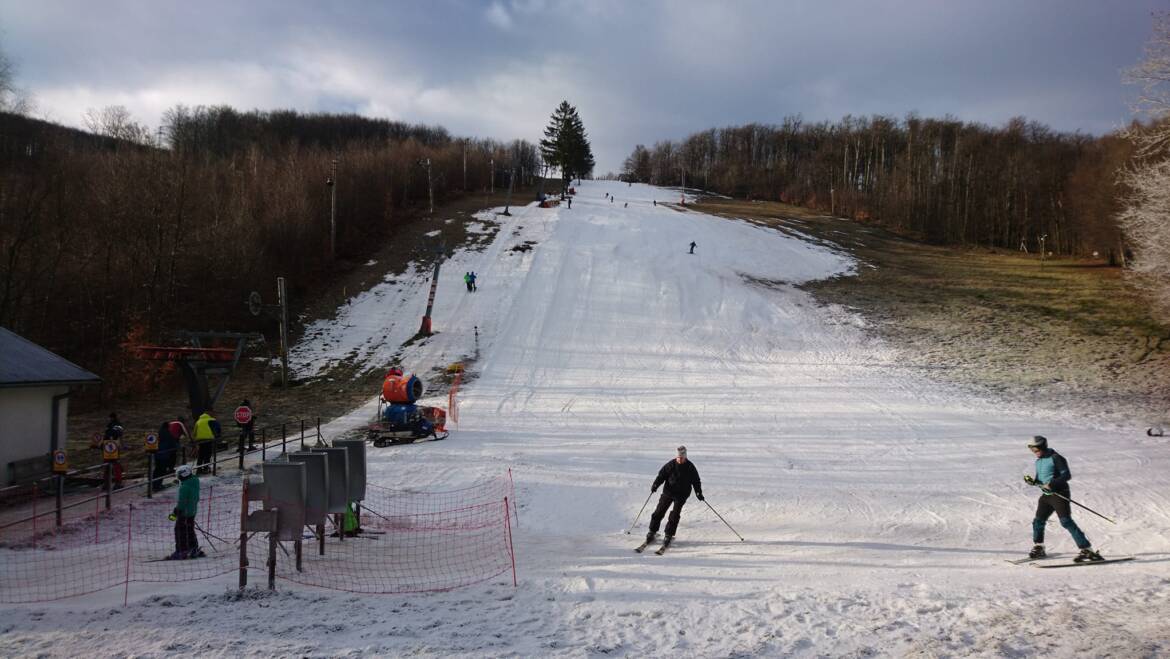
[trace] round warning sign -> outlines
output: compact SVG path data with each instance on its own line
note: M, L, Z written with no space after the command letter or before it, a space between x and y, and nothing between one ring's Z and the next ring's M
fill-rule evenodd
M158 450L159 444L158 436L153 433L148 433L145 438L145 450L148 452L154 452Z
M102 454L103 460L110 461L119 459L119 451L118 442L111 440L106 440L102 446Z
M56 449L52 455L52 469L54 473L63 473L67 472L68 468L67 460L65 451L61 449Z
M252 419L253 413L250 407L246 406L239 406L234 413L234 418L236 422L242 425L249 423Z

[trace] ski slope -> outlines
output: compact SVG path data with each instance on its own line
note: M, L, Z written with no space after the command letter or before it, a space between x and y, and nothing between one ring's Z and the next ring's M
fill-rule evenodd
M844 253L800 236L651 203L678 200L678 192L612 182L584 182L571 209L514 208L484 250L461 252L444 265L434 316L436 336L404 349L401 359L420 373L471 356L474 379L463 388L459 425L444 442L371 450L370 478L387 486L445 490L513 469L520 512L515 535L520 586L504 581L433 595L358 597L285 585L275 596L235 597L232 578L144 595L124 611L89 601L3 611L0 646L8 654L105 652L121 654L552 656L1011 656L1156 655L1170 653L1170 451L1163 439L1078 425L1076 411L1005 411L900 367L898 355L866 335L863 320L843 309L820 306L795 284L852 273L856 264ZM1118 520L1115 526L1076 508L1074 517L1105 556L1134 555L1134 562L1063 570L1039 570L1003 562L1027 553L1036 492L1020 478L1033 464L1025 441L1041 433L1071 464L1073 497ZM688 501L674 546L663 556L631 551L645 531L649 508L631 536L624 533L645 500L656 472L680 444L687 445L709 502L747 541L741 542L702 502ZM425 277L404 287L414 295L365 295L301 349L321 360L358 351L381 369L384 353L368 350L389 311L417 322L425 303ZM327 437L357 427L373 414L373 403L325 427ZM1048 551L1072 556L1074 545L1053 517L1048 527ZM479 292L464 291L462 273L479 273Z

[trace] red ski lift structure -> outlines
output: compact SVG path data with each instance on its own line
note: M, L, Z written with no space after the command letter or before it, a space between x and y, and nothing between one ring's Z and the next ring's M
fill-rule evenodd
M177 337L188 345L174 346L143 345L135 349L139 357L146 360L174 362L178 365L187 387L192 415L196 419L205 411L213 408L234 371L247 344L252 341L264 341L263 335L255 333L208 332L179 332ZM218 382L213 389L211 378L218 377ZM218 345L204 345L213 343Z

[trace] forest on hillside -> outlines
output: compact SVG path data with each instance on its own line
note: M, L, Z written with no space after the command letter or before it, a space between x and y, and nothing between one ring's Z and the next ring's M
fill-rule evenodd
M157 132L143 128L117 107L87 116L90 133L0 112L0 324L105 376L108 395L136 382L119 376L132 367L132 345L165 339L174 329L221 329L253 326L244 303L250 290L270 291L277 275L299 288L369 254L410 220L429 211L431 184L435 203L494 186L507 186L512 167L519 182L537 175L539 153L533 144L452 137L442 128L345 115L237 111L229 107L174 107ZM331 181L336 182L336 253L330 247Z
M910 115L902 119L879 116L845 118L836 122L805 123L800 117L787 117L779 125L759 124L704 130L679 141L661 141L648 148L638 144L625 162L621 176L628 180L667 185L686 185L736 197L782 201L879 224L931 243L1039 251L1043 240L1044 249L1061 255L1099 253L1118 264L1128 252L1116 218L1126 194L1117 173L1134 155L1133 141L1116 134L1099 137L1057 132L1040 123L1015 118L1000 128L948 118L932 119ZM1133 132L1151 129L1135 123Z
M622 179L664 185L687 185L741 198L778 200L881 225L932 244L982 247L1077 256L1107 255L1110 264L1126 267L1126 275L1147 294L1156 318L1170 326L1170 12L1153 13L1153 31L1141 62L1123 72L1123 81L1140 89L1135 109L1141 117L1124 129L1100 136L1055 131L1042 123L1016 118L999 127L945 118L846 117L836 122L805 123L799 116L786 118L779 124L753 124L700 131L680 141L661 141L649 148L638 144L623 164Z

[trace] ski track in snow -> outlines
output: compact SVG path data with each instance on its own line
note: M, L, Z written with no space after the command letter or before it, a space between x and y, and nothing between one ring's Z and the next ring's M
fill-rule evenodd
M889 350L863 334L864 322L838 307L822 307L790 284L853 272L854 262L828 246L754 225L651 205L651 199L675 202L679 192L601 181L582 184L571 209L516 208L512 217L480 216L499 230L483 251L461 251L443 265L434 316L436 335L401 350L401 361L420 374L476 353L475 328L479 331L477 378L463 389L459 425L445 442L370 450L370 479L395 488L450 489L513 469L520 522L514 530L520 586L506 579L446 593L360 597L278 583L279 592L233 592L234 576L173 586L132 584L130 607L121 608L121 590L60 603L0 609L0 651L5 655L166 655L725 656L993 656L1156 655L1169 653L1170 454L1165 441L1131 432L1100 431L1041 412L1005 411L901 368ZM1028 551L1036 491L1021 482L1032 461L1024 443L1039 432L1071 463L1073 497L1117 519L1114 527L1077 508L1074 516L1103 554L1138 556L1132 563L1054 571L1004 564ZM298 366L316 372L346 356L379 369L418 328L430 275L413 271L357 297L292 353ZM647 512L631 536L623 533L644 501L654 474L685 443L701 474L709 502L747 539L741 543L702 502L688 501L676 543L665 556L632 552L646 528ZM373 415L374 401L323 428L328 437L358 427ZM1048 527L1050 551L1072 553L1072 541L1054 519ZM466 293L461 276L470 269L479 273L479 292ZM511 251L526 240L535 243L531 251Z

